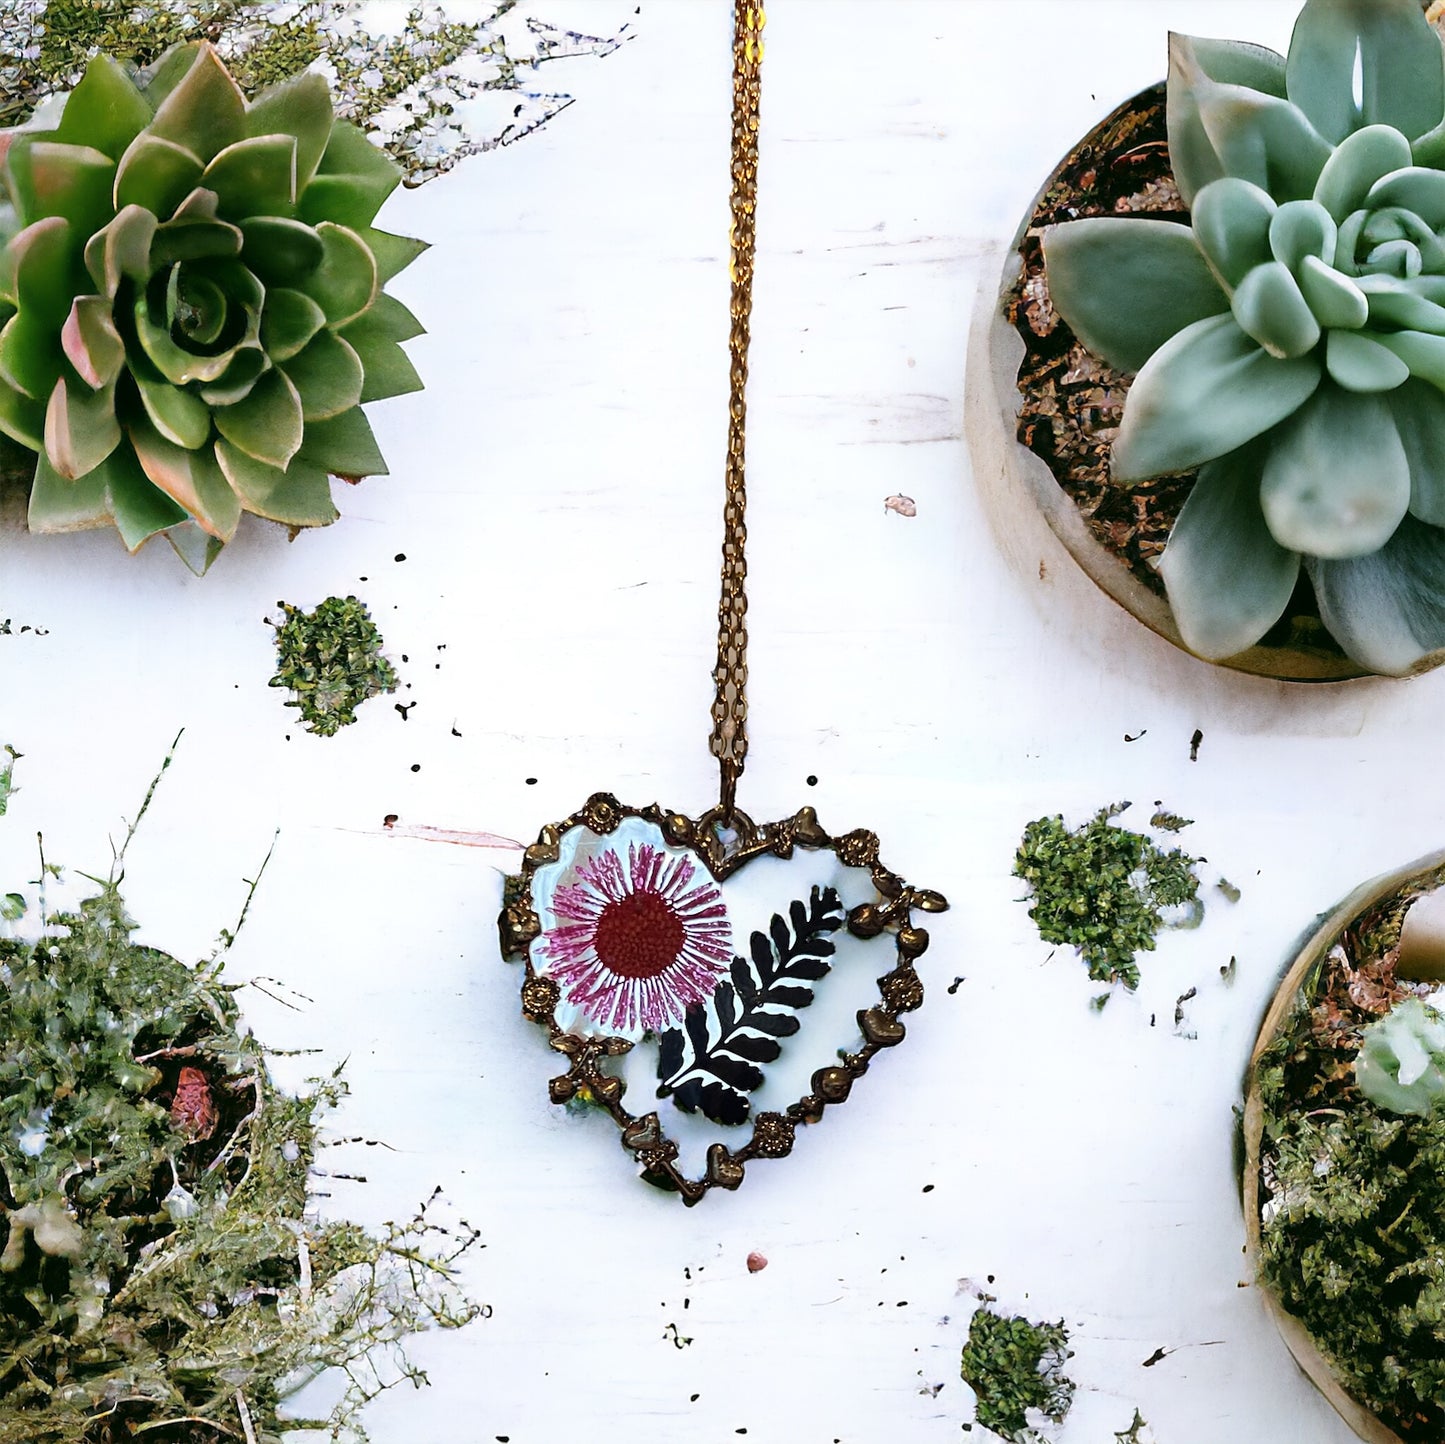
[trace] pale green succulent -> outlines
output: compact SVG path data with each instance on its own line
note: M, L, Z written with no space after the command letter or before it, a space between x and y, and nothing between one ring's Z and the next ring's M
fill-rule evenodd
M1090 218L1050 228L1044 240L1048 285L1057 308L1088 349L1134 378L1111 455L1114 480L1126 485L1200 468L1159 566L1185 644L1210 660L1229 657L1256 643L1282 615L1305 567L1326 627L1353 660L1378 673L1405 674L1445 641L1445 53L1417 0L1306 0L1287 55L1243 43L1172 36L1167 111L1171 163L1192 224L1140 218Z
M273 86L248 102L211 45L180 45L138 75L103 55L92 60L76 88L0 138L0 430L39 454L28 511L32 531L64 531L114 522L130 550L163 532L193 569L203 571L249 511L296 528L334 521L329 477L356 478L386 471L361 403L418 389L420 379L398 343L421 333L415 318L381 287L424 249L424 244L373 228L375 213L400 180L400 169L352 124L335 118L326 80L310 73Z
M1425 1116L1435 1111L1445 1098L1445 1016L1418 998L1407 998L1364 1031L1362 1045L1355 1062L1355 1079L1362 1093L1378 1106L1393 1113Z

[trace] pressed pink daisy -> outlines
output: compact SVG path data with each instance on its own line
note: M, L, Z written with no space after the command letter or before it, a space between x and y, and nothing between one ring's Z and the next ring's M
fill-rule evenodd
M548 974L563 987L565 1001L603 1027L615 1033L637 1035L643 1030L658 1031L682 1020L687 1007L709 998L731 959L731 927L719 889L689 856L673 856L649 842L630 841L624 859L619 848L605 847L575 861L570 880L557 884L550 903L556 922L541 939Z

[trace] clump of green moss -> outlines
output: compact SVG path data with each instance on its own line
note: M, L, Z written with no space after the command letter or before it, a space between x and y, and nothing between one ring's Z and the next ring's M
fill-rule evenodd
M309 731L329 737L356 720L356 707L373 696L396 691L399 681L393 665L380 653L383 642L366 606L353 596L327 598L311 613L279 601L285 620L276 627L277 671L268 685L288 689L295 695L284 705L299 709Z
M1036 819L1026 826L1012 872L1025 881L1034 901L1028 912L1045 941L1076 946L1095 981L1119 982L1133 990L1140 982L1136 954L1153 950L1164 921L1162 910L1187 904L1199 906L1197 864L1202 861L1176 847L1164 851L1145 835L1114 825L1112 820L1131 805L1125 802L1103 808L1083 826L1070 830L1059 815Z
M1261 1151L1261 1276L1289 1312L1301 1320L1347 1390L1409 1444L1436 1444L1445 1434L1445 1204L1445 1110L1409 1117L1378 1106L1360 1093L1355 1066L1363 1039L1393 1007L1409 1004L1419 987L1397 978L1394 965L1403 910L1394 899L1353 925L1301 990L1294 1012L1260 1059L1255 1075L1264 1112Z
M309 1179L318 1145L318 1119L345 1091L335 1075L292 1097L272 1085L263 1048L241 1024L234 986L223 980L221 952L195 968L137 941L120 892L120 858L110 878L74 907L48 910L41 893L36 927L8 926L0 940L0 1291L0 1444L110 1444L150 1438L174 1444L214 1444L218 1438L276 1442L285 1428L320 1427L334 1440L362 1440L359 1409L390 1382L371 1367L375 1352L428 1325L459 1326L475 1313L455 1287L450 1265L460 1242L423 1214L376 1234L308 1217ZM330 1368L343 1371L344 1395L326 1418L282 1423L281 1405L303 1383ZM54 887L61 870L46 864L42 875ZM401 1357L397 1377L419 1377Z
M1015 1444L1039 1444L1043 1437L1028 1423L1028 1411L1037 1411L1053 1422L1061 1423L1070 1408L1075 1386L1062 1372L1069 1356L1068 1335L1063 1323L1033 1323L1022 1317L997 1314L988 1306L995 1301L988 1295L981 1295L981 1304L973 1316L961 1361L961 1376L977 1395L976 1422Z
M527 88L526 78L540 63L572 55L610 53L623 41L559 31L534 19L527 24L537 55L514 55L498 27L517 0L495 0L490 15L472 22L449 21L438 4L412 4L394 33L372 32L362 20L368 7L359 0L169 0L139 6L132 0L7 0L0 21L0 127L23 121L45 97L74 86L88 58L99 51L138 67L150 64L175 43L207 39L216 45L247 94L316 66L333 77L337 113L366 127L397 159L414 185L452 168L461 158L528 133L570 103L568 95L538 95ZM484 134L464 112L463 105L492 91L515 97L501 135Z

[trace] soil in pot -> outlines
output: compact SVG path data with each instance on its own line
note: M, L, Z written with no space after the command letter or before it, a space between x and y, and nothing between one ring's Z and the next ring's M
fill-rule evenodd
M1304 1369L1361 1437L1375 1444L1437 1444L1445 1435L1445 1110L1421 1118L1388 1112L1366 1099L1354 1080L1363 1031L1408 997L1430 995L1440 983L1412 980L1400 945L1402 925L1415 900L1445 882L1445 858L1439 856L1355 893L1313 936L1285 978L1260 1035L1249 1075L1245 1119L1244 1204L1251 1254L1284 1338Z

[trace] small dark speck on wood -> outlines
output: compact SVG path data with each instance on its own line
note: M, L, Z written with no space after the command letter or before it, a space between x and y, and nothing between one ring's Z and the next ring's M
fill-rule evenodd
M1147 728L1141 730L1138 734L1132 736L1126 733L1123 739L1125 743L1131 743L1141 739L1147 735Z
M962 975L958 975L953 981L947 989L948 994L952 995L956 994L961 984L965 979Z
M1190 762L1198 761L1198 756L1199 748L1203 740L1203 734L1201 730L1196 728L1193 733L1190 742Z
M1177 998L1174 1016L1175 1027L1177 1031L1183 1028L1185 1017L1185 1005L1197 995L1197 987L1192 987ZM1189 1038L1197 1036L1191 1031L1183 1035Z
M1159 1347L1152 1353L1150 1357L1143 1361L1142 1367L1148 1368L1153 1366L1164 1359L1171 1351L1163 1347Z
M400 715L403 721L409 721L409 711L413 709L416 704L415 702L405 704L401 703L394 704L394 708Z

